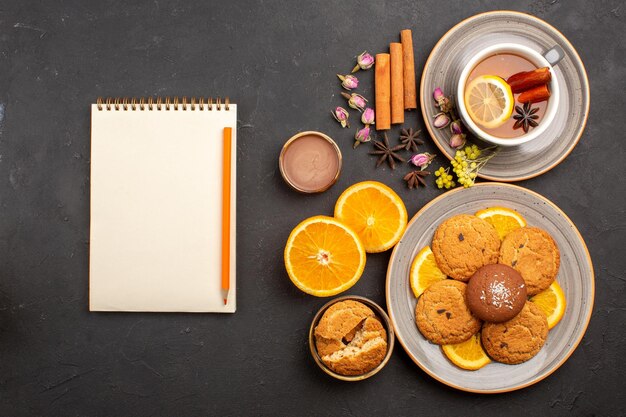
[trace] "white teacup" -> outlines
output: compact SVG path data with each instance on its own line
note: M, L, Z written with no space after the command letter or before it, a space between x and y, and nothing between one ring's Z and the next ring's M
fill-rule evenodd
M466 65L461 73L458 84L456 98L459 116L467 128L480 139L493 144L503 146L517 146L537 138L549 127L556 114L559 102L559 88L553 67L563 58L564 54L561 48L556 46L548 51L543 55L530 48L520 44L512 43L501 43L486 48L474 55ZM464 100L466 82L472 70L483 60L498 53L506 53L518 55L526 59L538 68L548 67L552 74L551 80L548 85L551 93L546 110L537 127L520 136L512 138L502 138L494 136L484 131L472 120L467 111Z

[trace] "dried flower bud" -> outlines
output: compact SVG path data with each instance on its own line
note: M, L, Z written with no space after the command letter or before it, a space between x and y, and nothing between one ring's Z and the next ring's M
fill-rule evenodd
M455 120L450 124L450 128L453 135L456 134L462 134L463 132L462 124L461 124L460 120Z
M348 104L350 108L356 109L360 111L363 111L367 104L367 100L362 96L358 94L354 93L348 94L344 92L341 92L342 96L348 100Z
M375 113L373 109L371 108L366 108L363 112L361 116L361 121L366 125L370 125L375 123Z
M449 112L454 108L454 104L453 103L448 97L444 97L439 103L439 107L440 111L445 112Z
M461 148L465 145L466 141L466 135L461 133L462 134L455 134L451 136L449 143L451 147L457 149Z
M433 97L436 102L439 103L441 99L445 97L441 88L437 87L434 91L433 93Z
M426 153L419 153L421 154L416 154L412 156L408 161L423 170L427 168L428 166L436 156L437 155Z
M433 93L433 97L436 103L435 105L441 112L448 113L453 109L454 105L452 101L447 97L444 94L441 88L437 87Z
M442 112L438 113L434 117L433 125L438 129L442 129L446 127L450 124L450 118L446 113Z
M373 66L375 61L373 56L365 51L364 52L360 54L357 58L357 65L353 68L352 73L356 73L359 69L366 70L372 67Z
M333 111L335 112L331 111L331 113L335 119L336 120L340 123L343 128L349 127L349 121L348 123L349 114L347 110L341 107L335 107L337 108Z
M370 129L369 125L366 125L366 126L356 132L355 137L355 144L354 142L353 148L355 148L360 145L360 143L364 142L368 142L371 140L370 133Z
M337 74L337 76L342 82L341 84L344 89L349 90L350 90L354 89L358 87L358 80L355 76L351 75L343 75Z

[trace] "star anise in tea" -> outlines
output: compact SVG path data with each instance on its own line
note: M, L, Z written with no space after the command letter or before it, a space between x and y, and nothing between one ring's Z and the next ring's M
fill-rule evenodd
M379 167L383 163L387 161L391 169L395 169L395 161L405 162L407 161L395 152L404 149L405 145L401 144L393 147L390 146L388 136L384 132L383 141L374 141L372 142L375 149L374 151L370 152L370 155L378 155L379 157L375 167Z
M426 187L426 181L423 179L431 173L429 171L419 170L415 170L417 171L412 171L405 175L403 179L406 182L409 189L418 188L420 184Z
M521 127L526 134L529 130L531 126L533 128L539 125L538 124L537 119L540 117L536 114L540 108L536 107L531 109L531 104L532 103L528 102L524 104L523 108L519 106L515 106L516 113L513 117L516 121L513 127L514 129L518 129Z
M424 143L419 137L421 130L414 131L412 128L407 129L402 129L401 132L400 139L406 150L410 150L416 153L418 145L423 145Z

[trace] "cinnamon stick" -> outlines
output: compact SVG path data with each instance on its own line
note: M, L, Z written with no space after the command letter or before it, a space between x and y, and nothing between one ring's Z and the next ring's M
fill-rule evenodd
M539 86L525 91L520 94L517 99L521 103L525 103L529 102L531 103L535 103L547 100L550 96L550 92L546 83L543 85Z
M416 86L415 73L414 54L411 29L406 29L401 31L401 39L403 58L404 102L404 110L417 109L416 98Z
M375 102L376 124L376 130L386 130L390 129L391 106L390 103L390 91L391 87L390 82L390 55L385 53L375 55Z
M543 67L530 71L522 72L514 74L506 80L514 94L522 92L541 85L546 84L551 81L551 73L548 67Z
M400 124L404 123L404 97L403 88L404 84L403 65L403 49L401 43L391 43L389 48L390 52L390 64L391 86L391 124Z

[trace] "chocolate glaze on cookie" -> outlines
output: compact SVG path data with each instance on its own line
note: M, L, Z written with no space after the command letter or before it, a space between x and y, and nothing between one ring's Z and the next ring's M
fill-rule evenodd
M487 322L503 322L512 319L522 310L527 298L527 291L524 280L518 272L507 265L493 264L481 267L469 280L466 294L468 306L474 315Z

